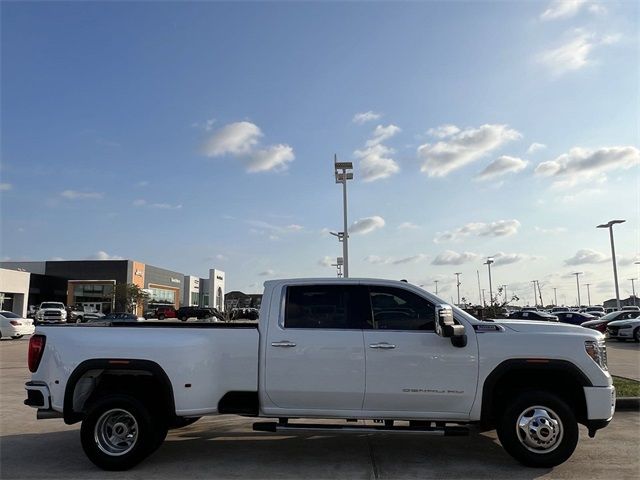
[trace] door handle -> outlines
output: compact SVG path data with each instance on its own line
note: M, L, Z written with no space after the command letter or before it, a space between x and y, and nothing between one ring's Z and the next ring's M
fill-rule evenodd
M279 342L273 342L272 341L271 346L276 347L295 347L296 345L295 343L288 341L281 341Z
M395 344L391 344L384 342L382 343L370 344L369 347L375 349L392 349L396 348L396 345Z

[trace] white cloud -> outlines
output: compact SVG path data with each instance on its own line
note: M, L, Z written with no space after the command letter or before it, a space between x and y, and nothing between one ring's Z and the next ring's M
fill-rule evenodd
M349 229L350 234L368 234L376 230L381 228L385 226L385 221L382 217L378 216L374 216L370 217L367 217L357 220L353 223Z
M142 199L137 199L132 202L133 207L134 206L143 206L147 204L146 200Z
M214 133L207 141L202 149L203 154L209 157L217 157L227 155L232 155L244 163L247 172L252 173L274 170L283 170L287 168L287 164L295 159L294 151L289 145L283 144L272 145L261 148L257 147L263 134L258 126L250 122L243 121L226 125Z
M526 152L528 154L532 154L540 150L546 149L547 147L545 144L534 142L528 148Z
M275 271L271 269L268 269L264 271L259 273L258 275L261 276L271 276L275 275Z
M476 260L478 259L479 255L471 252L464 252L458 253L454 251L450 250L445 250L445 251L437 255L432 262L433 265L461 265L461 264Z
M250 173L261 172L272 170L283 170L287 168L287 164L295 159L295 155L291 146L284 144L280 144L267 147L267 148L254 151L247 159L246 164L247 171Z
M137 188L138 187L145 187L149 185L150 183L150 182L146 180L143 180L136 183Z
M499 266L511 264L527 259L532 258L526 254L514 253L509 253L499 252L491 257L494 261L494 266Z
M215 257L216 260L223 261L227 261L228 259L229 258L222 254L216 254Z
M466 224L453 231L438 232L434 239L434 243L441 243L460 240L471 235L477 236L492 237L509 236L518 233L521 224L518 220L512 219L510 220L500 220L488 223L480 222L474 222Z
M476 177L478 180L489 180L511 173L516 173L526 168L528 162L520 158L503 155L493 161L481 172Z
M354 151L354 155L361 160L359 165L362 177L365 182L369 182L389 177L399 171L399 166L391 156L395 150L380 144L377 145Z
M12 184L8 183L0 183L0 191L7 191L12 189L13 188Z
M367 140L363 149L354 151L355 158L361 159L359 165L362 177L365 182L373 181L389 177L399 171L399 166L391 156L396 152L391 148L386 146L382 143L397 134L402 129L391 124L386 126L378 125L372 133L370 138Z
M260 220L249 220L245 222L253 227L250 231L251 233L269 236L271 240L278 240L280 235L302 231L305 228L301 225L295 224L291 224L284 226L276 225Z
M207 141L203 147L204 154L210 157L215 157L228 154L237 155L248 154L258 144L259 140L263 135L259 127L250 122L243 121L226 125L214 133Z
M507 125L486 124L476 128L469 128L449 136L445 139L434 144L424 144L418 147L417 153L422 162L421 171L432 177L442 177L479 159L501 146L507 142L521 138L521 134L514 129L510 129Z
M94 254L87 257L87 259L92 260L121 260L124 258L123 257L115 255L111 255L104 251L99 251Z
M61 196L67 199L72 200L95 199L99 199L103 198L104 194L99 192L81 192L73 190L66 190L61 193Z
M539 17L543 20L553 20L572 17L578 13L581 9L587 5L587 0L553 0L546 9Z
M368 255L368 256L364 258L364 261L368 263L376 265L377 264L384 264L389 263L390 259L388 258L383 258L377 255Z
M430 135L439 138L443 138L448 137L460 132L460 128L454 125L450 124L445 124L431 129L426 132Z
M578 29L571 32L564 44L538 54L537 61L549 68L552 73L557 76L564 74L571 71L578 70L592 63L590 55L595 48L604 45L610 45L616 42L620 39L620 35L615 34L611 35L599 36L581 29Z
M565 233L569 230L565 227L545 228L536 226L535 225L534 230L540 233L547 234L556 234Z
M615 170L626 170L640 164L640 150L632 146L615 146L591 150L579 147L574 147L567 153L560 155L554 160L542 162L535 168L535 174L542 176L559 178L554 186L571 186L581 181L592 181L598 177L604 178L604 172Z
M358 124L363 124L372 121L378 120L382 115L378 113L371 111L356 113L353 118L351 122Z
M410 222L402 222L398 227L398 229L403 230L414 230L419 228L419 226Z
M386 264L399 265L413 263L417 263L428 259L428 255L422 254L419 254L401 258L385 257L381 257L377 255L369 255L363 259L365 262L376 265Z
M177 204L175 205L167 203L152 203L147 205L151 208L162 209L170 210L172 209L174 210L183 208L181 204Z
M197 128L202 129L206 131L211 131L217 119L211 118L209 119L208 119L204 122L195 122L191 125L193 128Z
M591 249L579 249L573 257L566 259L564 263L567 265L576 265L589 264L602 263L608 261L608 257L602 253Z
M637 254L633 256L621 255L616 256L616 260L618 264L622 266L626 266L634 264L640 261L640 254Z
M333 265L336 260L333 258L328 256L324 256L323 258L318 261L318 265L325 267L329 267Z

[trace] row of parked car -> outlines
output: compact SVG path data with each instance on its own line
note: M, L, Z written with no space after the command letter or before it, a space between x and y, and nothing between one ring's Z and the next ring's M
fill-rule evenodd
M618 311L606 313L602 307L588 307L581 311L574 311L564 307L557 307L549 311L525 308L511 313L507 318L511 319L520 319L557 322L567 323L597 330L608 335L608 337L623 341L631 338L640 343L640 307L627 306Z

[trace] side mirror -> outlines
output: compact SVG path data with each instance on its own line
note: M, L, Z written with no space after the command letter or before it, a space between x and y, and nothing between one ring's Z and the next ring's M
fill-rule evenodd
M441 304L443 305L437 305L435 311L436 314L435 329L436 334L444 338L450 338L453 345L457 347L464 347L467 343L467 339L464 325L460 325L455 323L453 316L452 308L448 305Z

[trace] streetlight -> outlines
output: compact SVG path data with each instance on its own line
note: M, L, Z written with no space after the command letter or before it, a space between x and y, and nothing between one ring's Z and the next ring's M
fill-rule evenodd
M533 286L533 293L534 305L536 308L538 304L537 301L536 280L531 281L531 282Z
M491 274L491 270L490 265L494 262L493 258L489 257L485 263L488 267L489 286L490 296L490 306L493 306L492 287Z
M611 246L613 267L616 296L617 308L619 311L621 308L618 283L617 268L616 263L614 242L613 231L613 225L623 223L627 220L612 220L604 224L599 224L596 228L609 228Z
M338 278L342 277L342 268L344 263L343 258L344 257L337 257L336 262L336 263L331 265L331 266L335 266L337 269L337 276Z
M343 187L343 225L342 240L343 244L344 274L345 279L349 277L348 258L348 238L347 205L347 180L353 179L353 173L347 170L353 170L353 166L352 162L338 162L337 155L334 155L334 174L336 183L342 183Z
M434 280L435 286L435 295L438 295L438 284L439 280Z
M460 278L461 272L456 272L455 274L457 278L457 305L460 306L460 284L461 286Z
M627 280L630 280L632 284L633 306L634 305L635 307L636 303L635 286L634 284L635 280L639 280L636 278L631 278Z
M577 288L577 301L578 305L577 305L579 308L581 303L580 298L580 290L579 279L579 275L583 274L583 272L573 272L575 273L571 273L576 276Z
M558 306L557 299L557 288L555 287L553 287L554 293L554 306Z
M588 296L588 306L591 306L590 293L590 288L589 288L591 284L587 283L586 284Z

